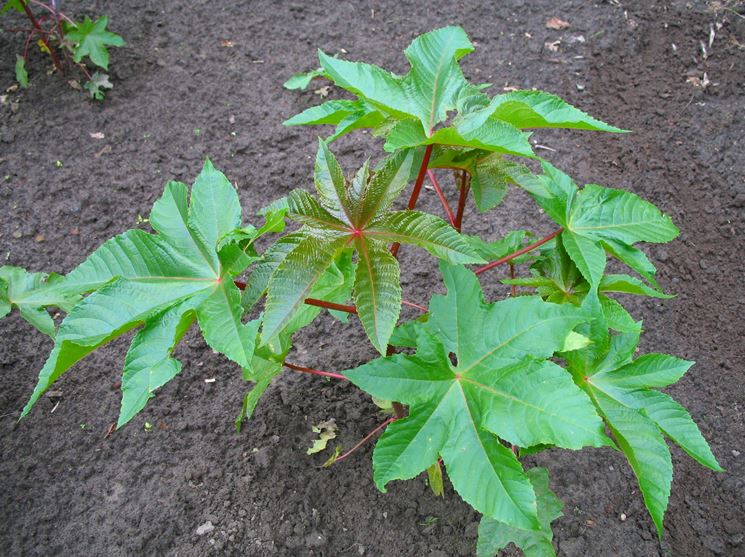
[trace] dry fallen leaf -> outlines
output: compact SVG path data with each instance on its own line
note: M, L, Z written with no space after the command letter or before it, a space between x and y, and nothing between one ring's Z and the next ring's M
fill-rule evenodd
M322 451L327 447L328 441L336 437L337 427L334 419L332 419L322 422L316 425L312 426L312 431L319 434L319 438L314 441L312 446L307 450L307 454L311 455Z
M552 17L547 20L546 25L547 28L555 30L563 30L570 27L570 23L557 17Z
M35 240L37 243L41 243L44 242L45 238L45 235L42 233L40 233L35 236Z
M561 43L561 39L551 42L545 42L544 45L549 51L553 52L557 52Z
M82 87L78 81L73 79L74 80L70 80L67 82L70 87L76 90L81 91L82 91Z
M233 41L226 39L224 39L220 41L220 46L224 48L232 48L236 45Z

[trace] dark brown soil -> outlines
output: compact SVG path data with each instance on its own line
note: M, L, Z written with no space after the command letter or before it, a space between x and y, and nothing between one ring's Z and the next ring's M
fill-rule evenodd
M555 523L558 550L562 555L667 556L745 555L745 465L743 305L743 249L745 190L745 21L736 3L599 1L405 2L140 2L124 0L117 2L65 2L63 7L73 15L108 13L111 28L126 37L128 47L114 51L110 68L115 88L104 103L91 103L58 75L45 75L49 62L36 53L29 64L31 88L7 93L0 107L0 235L3 261L37 270L69 271L103 240L137 224L170 178L192 181L207 155L238 185L247 216L296 186L310 187L316 129L283 128L280 121L320 100L316 94L284 91L280 84L295 71L315 67L315 47L405 72L402 50L416 34L447 24L462 24L479 47L464 63L470 78L494 83L493 93L505 86L551 90L597 116L636 132L623 136L554 132L535 134L545 156L580 180L627 188L655 202L671 214L684 233L672 245L650 248L664 286L679 295L671 301L627 300L636 316L645 320L644 351L662 350L699 362L670 392L690 410L727 472L714 475L674 449L675 477L662 543L657 538L625 459L609 450L552 451L535 459L551 469L553 487L566 504L564 517ZM370 446L329 470L318 468L326 456L306 457L313 424L335 417L341 442L347 448L382 421L370 399L349 385L286 373L272 385L242 435L235 434L232 422L246 387L237 368L211 352L195 334L177 351L185 369L130 425L105 440L105 432L118 413L117 381L127 344L121 341L82 362L58 384L63 396L57 410L44 398L27 420L15 425L51 343L15 315L0 324L0 552L4 555L341 555L406 556L473 554L478 516L449 489L444 500L433 497L422 479L392 484L388 494L378 493L371 482ZM374 355L355 320L348 328L325 318L299 339L292 361L331 370L347 369ZM465 229L493 237L515 227L552 229L520 192L513 192L496 212L468 217ZM440 284L434 265L412 250L403 250L405 296L423 303ZM369 155L380 157L380 145L361 134L340 141L336 148L350 168ZM11 87L20 37L0 32L0 87ZM547 30L544 22L553 15L571 22L566 31ZM440 209L430 191L422 206L438 214ZM196 529L209 520L215 529L199 537ZM556 53L543 45L561 38Z

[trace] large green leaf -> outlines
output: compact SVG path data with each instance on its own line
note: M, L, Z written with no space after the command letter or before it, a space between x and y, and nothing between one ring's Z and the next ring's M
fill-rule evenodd
M6 316L14 306L19 310L20 315L35 328L54 339L55 333L55 323L45 308L54 307L67 311L80 299L74 294L66 294L56 289L55 285L60 282L60 278L57 274L37 273L31 273L20 267L8 266L1 266L0 271L0 318Z
M375 397L410 404L409 417L393 422L379 440L373 458L375 480L380 490L393 479L408 479L427 469L441 456L456 490L464 499L485 515L519 528L539 529L533 490L512 451L501 444L499 438L526 446L544 443L573 448L611 444L603 433L602 424L589 399L574 385L566 371L546 359L562 348L572 329L587 319L578 308L545 303L537 298L516 298L492 304L485 303L476 276L462 267L440 264L449 294L432 298L429 321L418 322L417 350L414 355L396 355L378 359L346 372L347 378ZM449 354L453 354L458 364L452 364Z
M132 329L144 326L134 339L126 360L123 382L123 403L119 425L126 423L142 408L153 391L178 373L181 365L170 357L171 351L196 317L205 339L210 346L245 368L251 365L258 323L243 324L239 292L232 279L235 267L225 268L218 254L219 241L241 224L241 210L236 191L226 178L207 161L191 189L191 203L187 199L187 186L177 182L168 182L162 197L153 206L151 224L158 234L149 234L140 230L130 230L106 242L61 281L49 287L54 292L65 295L92 292L72 309L62 323L55 339L55 345L39 376L39 381L22 415L26 415L45 390L74 364L98 347ZM242 236L243 249L249 250L251 242Z
M663 517L667 506L673 471L670 453L663 436L667 436L703 465L717 471L722 470L696 425L686 410L667 395L654 389L667 386L677 381L694 363L664 354L646 354L632 360L639 338L639 331L611 336L605 341L606 350L589 358L567 359L576 383L588 393L608 425L637 477L644 501L661 536Z
M550 488L548 472L545 468L534 467L528 470L527 473L536 495L539 522L541 526L539 530L527 530L516 528L484 516L480 523L478 532L477 557L493 557L510 543L513 543L523 551L525 557L555 557L555 552L552 544L553 534L550 523L562 516L563 503Z
M320 63L329 77L338 85L359 95L372 104L389 113L417 119L428 132L447 118L448 112L455 109L458 96L462 88L468 86L457 61L474 49L464 31L458 27L446 27L418 36L404 52L411 65L411 71L404 77L398 77L373 65L338 60L319 52Z
M405 75L399 76L371 64L335 59L319 51L319 59L325 77L358 97L356 101L329 101L318 107L311 108L287 121L286 125L332 124L337 126L333 139L358 128L373 128L375 134L387 136L385 147L388 151L430 144L456 145L532 157L533 152L527 136L520 128L559 127L617 132L621 130L593 118L555 96L539 91L520 91L494 97L492 101L481 91L489 85L473 85L466 80L459 64L461 58L475 49L462 27L449 26L416 37L404 52L411 68Z

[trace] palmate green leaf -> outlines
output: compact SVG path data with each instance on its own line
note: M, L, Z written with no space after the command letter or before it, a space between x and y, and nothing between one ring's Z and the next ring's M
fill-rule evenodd
M468 86L457 61L474 49L464 31L458 27L446 27L418 36L404 52L411 65L411 70L405 77L398 77L373 65L345 61L332 58L319 51L321 65L334 83L361 96L368 102L390 114L418 119L427 131L446 119L448 111L454 110L461 89Z
M401 306L398 262L384 251L384 242L400 242L422 247L437 257L456 263L478 263L484 261L466 241L446 222L429 214L412 211L389 211L391 205L406 185L410 176L413 156L410 152L400 151L386 158L372 171L367 161L351 180L346 180L342 170L325 142L319 141L315 181L319 196L318 202L304 191L293 191L288 198L289 217L305 225L300 231L270 249L255 269L244 297L244 306L250 306L258 300L264 290L268 290L261 344L267 344L303 309L305 298L312 297L310 293L338 253L348 247L357 251L359 260L354 281L354 296L358 303L357 314L372 344L383 354L399 315Z
M241 320L240 292L231 279L236 268L225 268L218 254L219 240L241 225L241 212L237 194L230 182L207 161L192 188L190 204L187 199L188 188L180 182L168 182L162 197L153 206L150 222L157 234L149 234L141 230L130 230L106 242L62 280L49 287L55 293L68 296L92 292L72 309L60 326L53 350L40 373L39 381L22 415L26 415L45 390L74 364L98 347L132 329L144 326L134 339L126 361L122 386L124 395L119 425L123 425L142 408L155 389L178 373L181 365L169 357L172 349L196 318L208 344L244 368L251 366L258 322L244 324Z
M76 63L80 63L84 56L88 56L93 63L105 70L108 70L109 55L108 46L120 47L125 45L123 38L116 34L106 30L108 20L108 16L101 16L95 22L85 15L83 22L65 25L65 40L72 44L73 59Z
M412 478L442 457L454 487L463 498L483 514L517 527L534 530L540 528L532 485L511 450L500 444L498 436L512 443L527 446L546 443L575 449L585 445L602 446L612 443L603 434L601 421L591 404L559 366L544 359L563 347L572 330L587 318L578 308L545 303L537 298L517 298L486 305L476 276L462 267L452 267L442 263L441 267L448 290L447 296L434 296L430 303L430 320L418 323L417 350L414 355L396 355L378 359L344 373L354 383L378 399L397 400L410 406L409 416L390 424L376 446L373 458L375 483L382 491L390 480ZM454 353L458 365L452 364L448 353Z
M14 306L24 319L38 330L52 338L55 336L55 324L45 308L54 307L67 311L80 299L74 294L66 294L55 289L55 284L59 283L60 277L54 273L50 275L46 273L30 273L20 267L8 266L1 266L0 271L0 319L8 314Z
M527 473L536 495L538 518L541 526L539 530L526 530L512 527L501 522L485 517L481 520L478 532L477 557L494 557L511 542L523 551L525 557L555 557L555 552L552 544L553 534L550 523L562 516L563 503L550 488L548 470L538 467L528 469Z
M696 425L686 410L667 395L654 389L674 384L694 363L664 354L646 354L632 360L639 338L638 331L609 337L606 330L606 349L601 353L594 353L591 358L566 358L575 382L588 393L611 430L619 446L627 458L638 480L645 503L660 535L669 495L673 469L669 450L665 442L663 434L670 438L700 463L716 471L722 470Z
M567 175L543 161L544 175L536 179L529 176L516 177L518 184L527 190L552 219L564 228L561 235L564 249L593 289L599 287L605 268L607 250L645 277L653 281L654 269L644 255L631 245L637 242L669 242L680 233L669 217L653 205L632 193L589 184L580 190Z
M432 144L457 145L531 157L533 153L526 134L520 128L558 127L615 132L623 131L593 118L555 96L539 91L520 91L494 97L491 101L482 91L489 84L475 85L466 81L458 61L475 48L462 28L451 26L435 30L415 38L405 51L411 69L405 76L398 76L371 64L334 59L319 51L319 60L327 78L358 97L357 101L348 101L344 104L332 101L303 113L289 120L287 125L320 124L337 124L335 138L354 129L371 126L378 135L386 136L385 150L392 151L403 148ZM447 121L454 111L456 115L443 127L437 127ZM361 107L354 102L363 103L364 110L350 111Z

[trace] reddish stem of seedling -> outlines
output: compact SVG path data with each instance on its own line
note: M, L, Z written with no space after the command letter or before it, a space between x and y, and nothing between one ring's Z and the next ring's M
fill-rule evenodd
M466 170L462 170L460 192L454 226L458 232L461 232L463 218L468 192L470 188L470 177Z
M313 298L308 298L304 300L305 304L355 314L357 313L356 307L352 305L344 305ZM407 300L402 300L402 304L419 310L425 313L428 311L426 307ZM234 285L241 290L245 290L246 284L244 281L234 280Z
M336 373L329 372L301 366L287 362L284 362L284 366L295 371L332 378L339 379L347 380L347 378L343 375Z
M305 304L324 308L329 309L341 311L353 314L357 313L356 307L351 305L344 305L313 298L305 298Z
M544 244L556 237L563 231L563 227L538 241L515 252L488 264L474 271L477 276L484 272L507 262Z
M414 209L418 200L426 173L431 155L434 145L428 145L425 150L417 178L408 203L406 207L410 210ZM400 248L400 243L394 243L391 248L392 255L396 256Z
M62 74L64 71L54 51L51 47L45 35L47 33L41 26L28 5L24 0L20 2L26 15L35 29L45 47L48 51L55 67Z
M451 226L456 227L456 218L438 182L434 173L431 169L427 169L427 174L442 205L445 211Z
M378 426L368 434L351 449L335 459L334 463L338 462L347 458L362 446L376 434L381 430L394 421L399 418L393 417L387 420Z
M423 313L427 313L428 309L427 308L423 306L406 300L402 300L402 305L405 305L419 310L423 312Z

